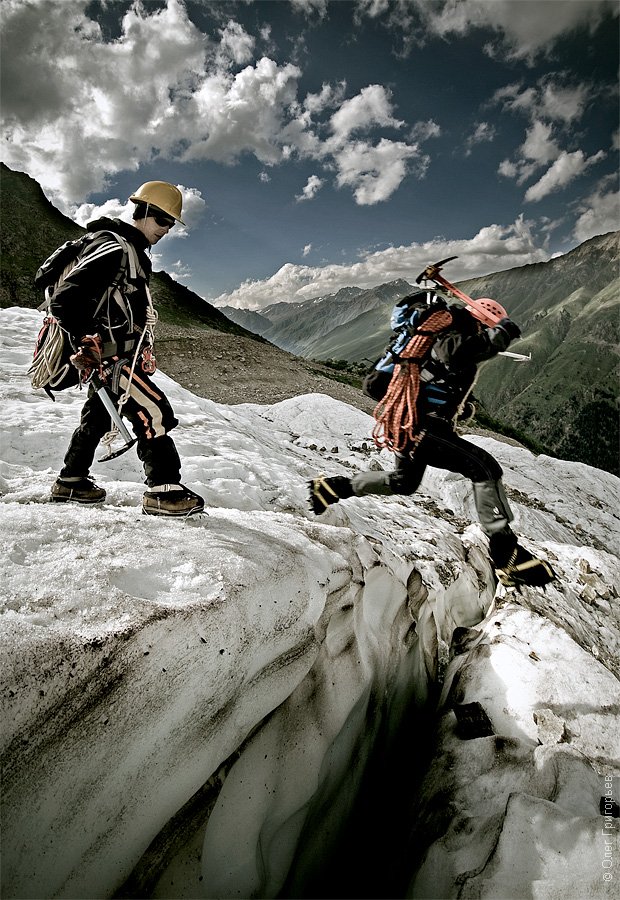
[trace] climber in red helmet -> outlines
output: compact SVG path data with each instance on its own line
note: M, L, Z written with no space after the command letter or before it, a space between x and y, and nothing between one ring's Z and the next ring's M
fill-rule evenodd
M479 364L505 350L522 332L496 300L484 298L461 305L450 305L432 289L404 297L393 310L391 324L396 336L388 350L365 381L365 392L379 402L374 414L378 422L373 433L377 445L395 452L396 464L393 472L367 471L352 476L319 477L310 481L310 500L313 511L319 516L330 505L342 499L372 494L391 495L411 495L417 489L428 465L460 474L472 481L479 522L489 541L489 552L499 579L507 586L531 585L544 586L556 576L547 562L536 558L520 544L509 524L513 519L502 482L502 470L496 459L485 449L458 436L456 422L470 403L468 399L474 385Z

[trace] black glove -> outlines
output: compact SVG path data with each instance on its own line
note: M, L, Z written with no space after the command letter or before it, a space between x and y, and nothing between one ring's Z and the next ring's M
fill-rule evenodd
M511 340L515 340L521 337L521 331L517 324L507 317L505 317L499 321L497 327L502 328Z

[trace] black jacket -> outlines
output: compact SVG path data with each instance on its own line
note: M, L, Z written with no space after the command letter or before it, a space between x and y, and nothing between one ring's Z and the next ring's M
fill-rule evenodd
M50 311L68 333L73 343L78 344L84 335L98 333L106 344L122 343L144 328L148 303L147 288L151 272L151 262L145 251L149 246L147 239L137 228L118 219L101 218L88 224L86 231L95 235L82 252L75 267L56 291L51 302ZM136 267L127 259L124 272L120 271L124 252L121 245L109 232L121 235L136 251Z
M430 358L424 365L421 377L422 385L420 395L422 410L425 414L433 413L447 419L453 418L463 400L471 390L476 379L479 363L492 358L509 346L511 337L501 325L492 328L481 325L464 307L450 306L449 310L453 318L453 322L448 331L440 336L434 343Z

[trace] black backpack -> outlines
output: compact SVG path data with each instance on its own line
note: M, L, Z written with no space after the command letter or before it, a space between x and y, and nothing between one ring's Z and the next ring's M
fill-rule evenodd
M38 308L46 313L43 323L35 342L32 362L27 373L34 389L43 389L53 401L53 391L61 391L77 385L80 378L78 370L71 364L70 358L77 350L67 333L50 313L50 305L56 291L76 265L83 250L104 232L87 232L77 239L66 242L60 246L41 264L35 276L34 284L37 289L44 291L45 298ZM116 240L124 251L118 273L111 286L115 288L122 282L126 272L128 259L135 257L135 251L125 239L113 231L104 231ZM111 287L107 286L95 311L100 309Z
M374 364L370 372L365 376L362 386L363 392L370 398L379 402L383 399L391 382L395 363L398 363L398 354L406 345L412 336L425 334L423 323L437 310L446 309L447 305L444 299L431 292L417 292L401 298L392 310L390 322L393 333L391 341L382 355Z

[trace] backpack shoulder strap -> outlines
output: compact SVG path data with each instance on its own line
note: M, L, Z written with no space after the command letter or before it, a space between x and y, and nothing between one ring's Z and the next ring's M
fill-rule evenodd
M116 275L112 282L104 291L94 311L93 316L97 315L105 303L108 299L120 285L126 277L128 265L129 267L129 277L135 277L136 270L137 255L135 250L127 240L115 232L111 231L101 231L94 234L104 234L113 238L120 246L122 250L121 261Z

